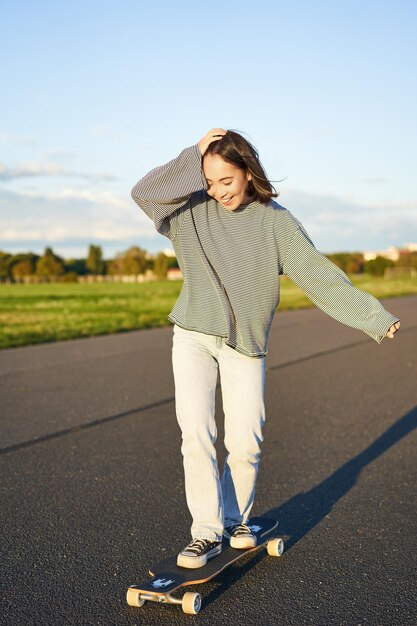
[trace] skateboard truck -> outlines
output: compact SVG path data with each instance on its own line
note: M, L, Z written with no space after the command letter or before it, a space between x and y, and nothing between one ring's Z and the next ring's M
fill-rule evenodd
M169 594L163 594L159 595L138 591L133 587L129 587L127 594L127 601L130 606L142 607L146 601L150 601L160 603L181 605L183 612L190 614L197 614L200 610L202 602L201 594L193 592L186 592L182 598L183 599L176 598Z

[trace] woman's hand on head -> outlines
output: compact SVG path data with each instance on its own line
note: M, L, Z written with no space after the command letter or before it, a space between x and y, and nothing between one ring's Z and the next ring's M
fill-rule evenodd
M199 148L203 157L208 147L213 141L217 141L221 139L227 132L227 131L221 128L216 128L210 130L198 143Z
M392 325L386 335L386 337L393 338L395 333L400 327L400 322L398 321Z

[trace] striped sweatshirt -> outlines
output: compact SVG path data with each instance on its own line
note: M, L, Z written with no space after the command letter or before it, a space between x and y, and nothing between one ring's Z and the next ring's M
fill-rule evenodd
M132 198L154 222L157 231L171 240L184 278L181 292L169 316L172 322L186 329L225 337L227 345L248 356L261 358L267 354L267 342L272 321L280 300L280 275L286 275L303 290L316 306L338 321L363 331L380 344L393 323L400 319L385 310L380 302L371 295L353 286L346 274L316 249L302 224L290 211L274 201L265 204L255 201L242 205L232 212L207 194L207 186L202 167L202 155L197 144L184 149L178 157L161 166L154 168L132 188Z

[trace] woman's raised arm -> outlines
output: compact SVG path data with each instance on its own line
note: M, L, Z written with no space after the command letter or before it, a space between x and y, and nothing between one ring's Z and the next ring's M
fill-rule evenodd
M169 236L169 216L188 203L193 192L198 191L207 187L202 169L202 156L199 148L196 144L185 149L174 159L165 164L153 169L135 184L131 192L132 197L135 201L153 221L157 230L162 234Z

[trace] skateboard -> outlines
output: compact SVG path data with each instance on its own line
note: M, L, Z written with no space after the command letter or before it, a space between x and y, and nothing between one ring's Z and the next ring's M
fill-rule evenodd
M161 603L181 605L184 612L190 614L197 614L201 608L202 599L200 593L186 592L181 599L170 595L183 586L199 584L209 581L229 566L250 552L254 552L266 546L269 555L276 557L281 556L284 550L284 542L282 538L274 536L274 532L278 525L276 520L260 517L255 517L248 520L247 524L251 529L252 533L257 536L257 546L244 549L231 548L227 539L223 539L222 553L208 561L205 566L195 569L178 567L176 563L177 555L154 565L148 570L152 578L135 585L129 586L127 593L127 602L130 606L141 607L148 601Z

